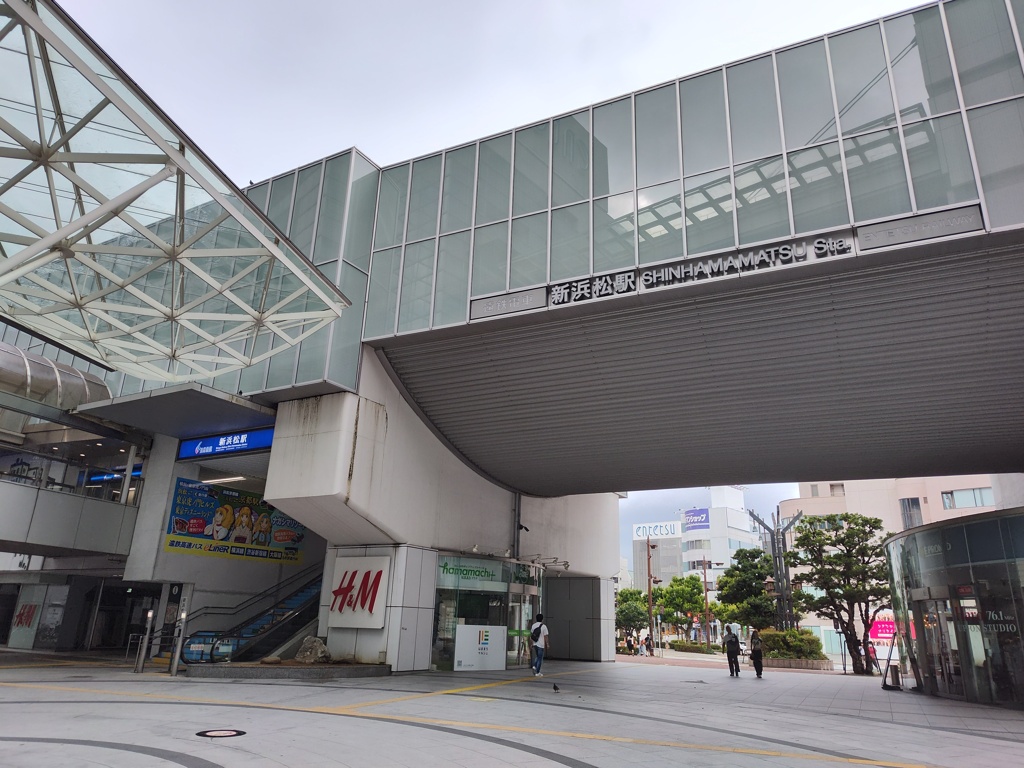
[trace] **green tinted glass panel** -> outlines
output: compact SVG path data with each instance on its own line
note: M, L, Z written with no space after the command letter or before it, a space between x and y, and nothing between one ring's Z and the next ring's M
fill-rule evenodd
M624 99L594 109L593 154L593 184L594 194L598 196L617 193L633 189L633 149L632 108L630 99Z
M295 174L292 173L272 181L270 200L267 216L273 224L283 231L286 231L295 183Z
M728 68L727 73L727 86L734 164L778 153L782 149L778 121L778 109L775 96L775 79L771 56L761 58Z
M467 318L470 254L470 232L462 232L439 238L438 260L434 302L434 326L465 322Z
M790 232L785 173L782 157L778 156L761 160L736 168L734 177L737 211L737 225L740 245L788 236Z
M388 250L378 251L373 254L364 333L364 337L370 338L394 334L399 287L399 279L401 260L401 249L394 248Z
M590 205L585 203L558 209L552 211L551 236L550 280L553 282L581 276L590 273Z
M515 132L515 145L513 201L513 215L519 215L542 210L548 206L549 147L550 127L548 122Z
M945 6L949 30L964 100L968 107L1002 98L1024 93L1024 80L1012 30L1003 0L958 0Z
M786 145L790 149L797 148L835 138L837 134L835 115L826 59L824 41L818 41L800 47L780 52L776 57Z
M905 128L905 140L917 207L921 209L943 206L978 198L967 142L960 114L955 114L914 124Z
M789 154L790 192L796 233L811 232L849 223L846 194L838 143L833 142Z
M695 254L734 246L733 207L731 178L728 171L716 171L686 179L684 185L685 233L687 254Z
M509 210L511 148L512 136L508 134L481 143L476 204L476 221L477 225L508 218Z
M367 274L347 263L342 263L339 287L342 291L353 303L352 308L331 324L331 338L328 377L333 381L354 390L356 385L363 328L362 310L365 306L367 291Z
M547 240L548 218L547 212L513 220L510 259L509 289L515 290L529 286L539 285L547 282Z
M937 7L931 7L913 14L898 17L884 22L884 27L900 112L905 121L917 119L957 109L958 103L942 22Z
M998 227L1024 223L1024 100L1019 99L968 111L968 119L991 226Z
M445 157L441 212L441 232L445 233L470 227L472 223L474 181L476 161L476 146L473 145L445 153Z
M298 175L295 197L291 218L291 225L288 231L288 237L301 253L309 258L312 254L313 232L317 210L322 165L318 164L300 171Z
M717 70L680 83L680 98L683 156L683 172L686 177L725 166L729 164L723 72Z
M678 180L638 191L637 229L638 233L639 261L640 265L673 259L677 259L683 257L683 247L681 198L680 194L681 186Z
M851 198L855 220L859 222L901 214L910 211L910 200L902 154L896 130L886 130L844 140L844 146Z
M666 86L653 91L636 95L636 127L637 183L641 188L680 178L680 151L676 87Z
M491 293L506 291L508 231L508 222L501 223L476 229L473 250L472 273L472 293L474 297Z
M385 248L399 244L403 239L409 176L409 164L383 171L381 175L380 188L377 209L377 219L374 240L374 249Z
M356 154L353 161L352 174L351 197L345 232L344 259L365 272L369 269L374 213L377 202L377 192L379 171L360 155Z
M409 207L409 217L406 240L413 241L435 236L437 232L437 222L440 191L441 155L435 156L417 161L413 165L412 180Z
M590 120L589 111L554 120L554 129L552 163L552 205L556 206L580 201L588 198L590 193Z
M266 182L247 189L245 193L248 198L261 212L265 212L270 185Z
M327 160L325 167L313 255L315 263L320 264L337 260L340 255L341 241L347 195L349 168L351 161L351 155L347 153Z
M435 240L430 240L412 244L406 246L402 274L398 327L399 333L424 329L429 326L431 311L431 299L433 291L434 258Z
M879 26L875 24L830 38L828 42L835 83L835 89L841 127L844 134L856 133L895 123L895 115Z
M635 245L635 217L633 192L622 194L594 201L593 206L593 222L594 272L600 272L616 269L636 266Z

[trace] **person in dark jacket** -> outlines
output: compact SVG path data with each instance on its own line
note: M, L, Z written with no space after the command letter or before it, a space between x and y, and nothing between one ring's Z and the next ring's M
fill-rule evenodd
M753 630L750 639L750 657L754 667L757 678L762 678L763 664L763 656L762 641L757 630Z
M731 627L727 627L723 641L723 645L726 651L730 672L730 676L739 676L740 670L739 660L740 648L738 635L734 634Z

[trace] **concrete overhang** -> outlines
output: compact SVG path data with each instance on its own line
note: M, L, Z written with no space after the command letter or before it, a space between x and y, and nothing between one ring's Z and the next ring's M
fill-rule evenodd
M180 439L186 439L208 435L271 426L275 423L276 413L274 409L254 403L246 398L222 392L204 385L188 383L87 404L76 409L75 413L126 425L145 433L166 435Z

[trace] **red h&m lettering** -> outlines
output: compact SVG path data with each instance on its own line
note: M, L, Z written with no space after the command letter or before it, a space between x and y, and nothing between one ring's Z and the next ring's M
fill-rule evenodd
M375 571L369 570L363 573L358 589L356 590L356 580L361 571L356 570L344 572L337 587L332 593L334 597L330 610L334 611L336 607L339 614L344 612L346 606L355 612L357 606L373 614L374 607L383 573L380 569Z
M31 627L39 605L35 604L23 604L14 618L13 627Z

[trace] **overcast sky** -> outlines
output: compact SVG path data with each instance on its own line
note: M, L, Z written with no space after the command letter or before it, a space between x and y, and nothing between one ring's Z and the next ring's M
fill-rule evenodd
M356 145L379 166L391 164L573 110L635 90L914 7L912 0L720 0L712 3L686 0L317 0L58 0L65 9L237 184L246 185Z
M244 186L355 145L382 167L574 110L636 90L920 5L910 0L719 0L713 3L688 0L328 0L60 0L64 8L236 183ZM631 558L630 528L633 523L678 519L679 510L710 505L710 490L699 488L633 493L622 505L622 554ZM779 501L797 496L796 484L749 486L745 503L760 514L771 515Z

